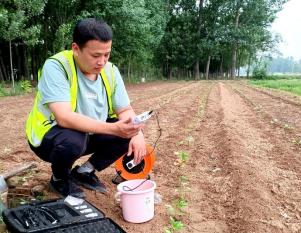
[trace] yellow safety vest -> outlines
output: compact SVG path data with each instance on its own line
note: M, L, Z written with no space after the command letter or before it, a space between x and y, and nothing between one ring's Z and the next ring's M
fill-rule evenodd
M44 136L53 126L57 125L57 123L54 116L46 104L44 106L41 102L41 94L38 90L33 107L27 119L26 124L26 134L27 138L32 146L37 147L40 145ZM73 54L72 50L67 50L59 53L49 58L58 61L62 66L68 79L70 85L71 105L72 111L76 111L77 95L77 91L78 87L76 67L74 61ZM117 117L113 110L112 103L112 93L114 92L116 84L115 79L113 64L108 61L105 66L101 71L101 76L107 95L109 118ZM40 71L38 75L38 80L40 79L41 73Z

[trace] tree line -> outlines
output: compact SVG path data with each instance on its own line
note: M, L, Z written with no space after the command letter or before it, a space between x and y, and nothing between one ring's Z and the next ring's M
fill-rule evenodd
M195 79L226 76L234 78L240 73L240 67L246 66L250 67L259 52L267 51L273 48L277 42L278 38L269 31L269 27L282 7L286 0L146 0L112 0L108 1L100 0L0 0L0 82L12 82L16 80L37 80L37 71L43 64L46 58L64 49L69 49L72 41L72 30L76 22L81 18L94 17L104 19L112 27L114 36L111 61L118 65L122 73L128 81L138 77L149 79L153 77L163 77L169 79L180 77Z
M297 60L296 60L292 57L277 57L270 60L268 60L266 61L267 65L267 72L271 74L282 74L286 73L295 74L301 74L301 59Z

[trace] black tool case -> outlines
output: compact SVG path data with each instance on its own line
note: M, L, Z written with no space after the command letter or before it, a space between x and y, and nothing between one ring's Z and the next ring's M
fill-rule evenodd
M83 203L76 205L71 205L62 199L57 199L48 201L35 202L17 207L12 209L7 209L3 211L2 216L8 230L13 233L88 233L125 233L125 231L111 219L105 217L104 213L88 202L84 200Z

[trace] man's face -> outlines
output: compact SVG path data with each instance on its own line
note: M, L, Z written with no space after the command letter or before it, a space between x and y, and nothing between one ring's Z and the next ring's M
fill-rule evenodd
M101 42L97 40L89 40L81 49L76 43L72 43L72 48L75 59L77 64L82 72L87 75L92 74L99 74L101 70L105 65L109 59L111 50L112 41L105 42Z

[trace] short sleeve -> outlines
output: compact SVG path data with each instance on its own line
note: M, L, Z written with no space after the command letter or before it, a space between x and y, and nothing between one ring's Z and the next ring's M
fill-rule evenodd
M45 63L43 67L41 77L39 81L38 88L41 94L42 100L41 99L42 104L45 104L53 102L69 102L71 101L70 92L70 85L64 70L61 64L57 61L53 59L48 59Z
M117 67L115 65L114 67L115 78L116 84L115 91L113 92L112 101L113 109L116 110L127 107L130 105L130 101L124 84L123 80L119 71Z

